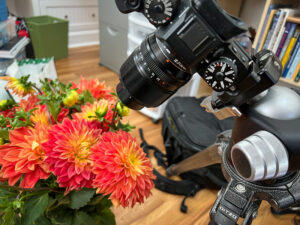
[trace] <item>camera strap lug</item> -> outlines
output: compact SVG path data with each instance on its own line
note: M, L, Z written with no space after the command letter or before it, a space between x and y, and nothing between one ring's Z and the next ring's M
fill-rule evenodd
M212 105L212 96L208 96L210 97L205 98L201 104L201 106L205 108L207 112L212 113L220 120L223 120L227 118L234 117L238 117L242 116L242 114L238 108L234 106L227 106L220 109L214 109L214 107Z

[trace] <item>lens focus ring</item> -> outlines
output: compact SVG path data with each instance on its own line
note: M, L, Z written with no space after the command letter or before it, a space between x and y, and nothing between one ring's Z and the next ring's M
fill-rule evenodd
M158 62L157 62L152 58L155 57L152 52L151 54L150 46L148 43L148 37L141 45L140 51L144 60L144 66L143 66L146 74L152 79L159 85L165 89L172 91L176 90L179 87L183 85L182 83L177 81L167 74L158 66ZM150 57L152 53L153 57ZM156 76L153 75L155 74Z

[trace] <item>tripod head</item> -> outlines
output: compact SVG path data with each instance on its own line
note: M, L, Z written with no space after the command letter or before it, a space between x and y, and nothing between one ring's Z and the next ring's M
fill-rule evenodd
M269 50L263 50L255 54L248 52L235 40L235 36L247 31L246 25L240 20L227 14L215 0L115 0L120 12L127 13L135 11L142 13L157 29L155 33L149 35L137 49L129 57L120 69L120 82L117 88L117 93L124 104L133 109L139 110L144 107L154 107L158 106L171 97L176 91L190 80L196 71L214 91L213 95L208 97L202 104L209 112L213 113L220 119L234 116L236 119L230 143L223 151L216 151L214 156L221 155L224 172L229 182L228 186L222 190L211 212L212 224L235 224L239 217L245 218L244 224L250 224L262 200L268 200L275 209L279 210L298 203L300 194L298 174L292 173L299 170L300 148L299 130L300 124L300 97L292 91L283 88L271 87L277 83L282 73L281 61ZM205 167L211 163L215 163L216 159L209 162L210 153L206 153L214 148L206 150L198 159L207 161L198 163ZM277 183L274 187L271 182Z

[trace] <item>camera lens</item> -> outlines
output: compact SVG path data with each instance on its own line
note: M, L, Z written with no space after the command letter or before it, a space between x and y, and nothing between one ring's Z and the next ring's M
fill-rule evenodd
M117 92L120 99L124 104L133 109L138 110L142 109L144 107L157 107L165 101L181 87L187 83L190 79L191 75L176 67L174 62L172 62L172 57L166 56L159 46L159 42L154 34L151 34L144 40L140 46L136 49L122 66L120 70L120 82L117 87Z

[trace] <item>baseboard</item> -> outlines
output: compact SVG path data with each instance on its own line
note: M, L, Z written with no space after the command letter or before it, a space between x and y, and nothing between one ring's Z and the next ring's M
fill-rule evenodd
M73 32L69 32L69 43L68 47L71 48L85 46L94 45L99 44L99 31L97 30L89 30L91 31Z

